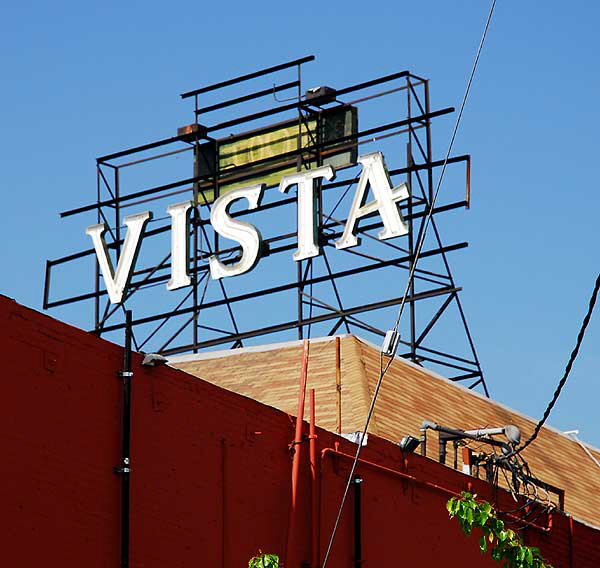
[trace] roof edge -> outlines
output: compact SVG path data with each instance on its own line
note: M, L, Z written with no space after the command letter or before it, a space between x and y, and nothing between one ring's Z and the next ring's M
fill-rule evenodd
M249 353L258 353L303 346L304 339L269 344L245 347L205 352L168 357L168 364L175 363L180 363L221 358ZM359 340L361 339L351 333L331 336L312 338L309 340L311 344L327 342L337 337L343 339L353 337Z

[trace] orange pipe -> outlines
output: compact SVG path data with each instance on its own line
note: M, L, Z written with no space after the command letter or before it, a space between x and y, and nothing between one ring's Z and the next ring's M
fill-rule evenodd
M313 387L310 391L310 416L309 439L310 471L311 469L311 568L318 568L319 564L319 534L320 530L319 523L319 499L318 486L317 463L317 458L315 414L315 390Z
M574 568L574 538L573 517L569 514L569 568Z
M302 365L300 379L300 387L298 399L298 406L295 427L295 434L294 441L292 445L293 454L291 498L289 522L288 525L288 536L286 548L286 560L285 565L288 565L287 558L291 549L291 544L295 527L298 485L303 425L307 378L309 347L309 340L304 340L303 346Z
M340 342L340 338L336 336L335 340L336 356L336 399L337 421L337 433L341 435L342 429L342 397L341 374L341 361Z

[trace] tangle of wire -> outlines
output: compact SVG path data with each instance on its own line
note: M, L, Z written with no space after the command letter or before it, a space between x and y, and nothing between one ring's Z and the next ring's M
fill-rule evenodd
M413 261L411 265L405 289L394 326L393 331L397 333L404 307L410 290L416 267L424 242L428 226L431 219L452 149L460 123L475 73L493 14L496 0L492 0L485 25L472 67L460 108L443 164L441 173L426 216L424 220L420 238L418 242ZM333 544L339 525L344 507L361 453L365 436L369 426L383 379L395 357L395 349L384 366L384 355L380 352L380 370L379 375L364 425L358 443L356 452L347 481L323 561L322 568L326 568Z
M497 453L496 447L492 445L493 454L483 454L483 458L478 456L476 463L477 471L479 471L479 462L485 462L489 472L488 480L493 487L493 499L495 503L495 508L498 513L506 516L505 523L511 526L516 531L520 531L537 522L539 518L556 508L556 504L550 499L550 495L542 482L533 475L526 460L521 456L517 454L505 461L501 455ZM501 471L507 489L512 495L518 506L511 509L502 509L498 508L497 489L500 485L498 476ZM481 448L481 443L476 449L471 449L473 442L465 441L461 444L468 447L474 452ZM507 469L512 475L512 482L507 473Z

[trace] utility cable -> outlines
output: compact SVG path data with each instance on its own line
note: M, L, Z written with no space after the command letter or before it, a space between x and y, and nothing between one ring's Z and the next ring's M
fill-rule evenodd
M393 330L397 332L410 287L412 283L414 273L424 242L429 224L433 214L434 208L445 174L448 162L454 143L464 110L479 60L480 56L495 7L496 0L492 0L484 29L468 81L451 138L442 167L442 169L427 215L425 218L421 236L418 242L414 260L411 266L404 295L400 306Z
M592 294L590 298L587 312L584 318L577 337L576 344L571 354L562 377L557 386L553 396L546 409L542 417L537 424L531 436L518 448L500 459L506 460L520 453L534 441L548 418L560 395L563 388L566 383L571 371L573 365L577 357L597 300L598 293L600 289L600 273L596 280Z
M445 157L442 169L427 215L424 220L423 229L415 253L414 259L410 269L407 282L393 330L396 336L404 307L410 290L416 267L424 242L428 226L433 213L435 204L444 176L450 155L460 123L473 80L497 0L492 0L485 25L472 67L455 125ZM394 341L395 344L387 362L384 367L384 352L380 352L380 370L378 380L371 401L363 429L362 429L356 452L347 481L323 561L322 568L326 568L333 544L339 525L344 507L361 453L365 436L372 417L378 395L385 375L394 359L398 341Z

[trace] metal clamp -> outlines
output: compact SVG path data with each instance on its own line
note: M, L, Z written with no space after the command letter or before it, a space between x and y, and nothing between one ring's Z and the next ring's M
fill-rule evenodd
M123 467L121 467L117 466L113 468L114 473L122 475L127 474L129 474L131 471L129 458L123 458Z

